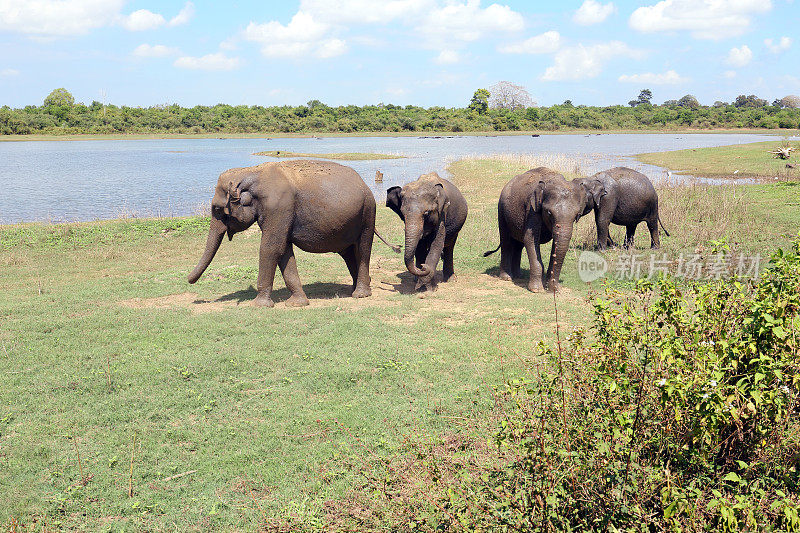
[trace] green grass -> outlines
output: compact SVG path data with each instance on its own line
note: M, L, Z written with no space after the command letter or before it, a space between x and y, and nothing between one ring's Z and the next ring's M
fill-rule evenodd
M800 160L795 152L793 157L788 160L777 159L767 152L782 145L785 141L770 141L764 142L726 146L640 154L636 157L642 162L668 168L679 173L684 173L702 177L715 178L773 178L796 179L800 178L800 169L787 169L785 164L790 163L800 166Z
M338 160L369 160L396 159L403 158L406 156L389 154L371 153L302 153L279 150L272 150L254 153L253 155L274 157L279 158L288 158L307 157Z
M453 178L470 203L470 214L455 251L457 281L440 285L438 292L416 294L399 257L376 240L371 264L373 296L359 301L345 297L350 278L340 257L297 252L298 269L312 305L298 310L281 305L289 296L278 273L274 309L255 309L246 304L255 296L259 232L252 229L224 243L202 280L190 287L185 279L205 245L206 218L111 221L63 225L31 224L0 227L0 505L0 522L91 530L256 529L268 517L299 516L309 523L324 519L324 501L345 498L354 482L353 466L365 461L359 442L379 453L392 453L409 433L439 434L451 430L454 421L483 415L493 407L487 388L503 382L529 360L537 342L554 340L553 296L526 292L523 281L505 284L495 277L499 256L482 257L482 252L497 245L496 199L505 181L538 161L506 159L466 160L452 164ZM663 240L665 252L676 253L725 236L738 247L769 252L796 233L800 223L796 187L776 185L678 189L661 192L665 223L674 236ZM577 278L574 253L569 253L562 274L564 289L557 298L562 328L569 329L587 322L586 286ZM402 223L390 210L379 206L377 226L392 242L402 242ZM575 250L593 245L593 220L583 218L575 235ZM575 163L565 159L541 161L568 171ZM649 242L640 228L637 250L646 256ZM127 496L134 434L133 497ZM714 218L716 205L739 208ZM194 470L191 474L164 482L170 476Z

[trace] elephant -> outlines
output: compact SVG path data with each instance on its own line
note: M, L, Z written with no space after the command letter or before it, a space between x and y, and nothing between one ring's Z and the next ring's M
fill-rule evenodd
M575 179L589 190L591 206L587 206L586 214L594 209L598 240L598 248L602 250L614 244L609 235L609 223L626 226L625 248L633 246L635 230L639 222L646 221L651 237L651 248L656 249L660 247L660 243L658 226L660 223L665 235L670 236L659 217L658 198L655 188L647 176L630 168L616 167L606 171L599 172L587 178Z
M521 255L523 246L527 252L530 265L530 276L527 288L534 293L546 289L556 292L559 288L559 277L573 231L574 223L586 212L589 194L586 187L574 181L567 181L562 174L544 167L539 167L513 177L502 189L498 204L498 221L500 240L498 248L485 252L485 257L501 249L500 272L499 277L505 281L521 275L520 270ZM549 264L544 283L542 278L543 268L540 245L553 240Z
M299 279L293 246L312 253L336 252L344 259L353 281L352 296L358 298L371 296L369 265L374 232L383 241L375 229L376 203L371 191L353 169L333 162L293 160L282 162L271 162L252 167L230 169L220 175L211 204L211 220L205 250L195 269L188 276L189 283L195 283L210 264L226 233L229 239L257 222L262 232L261 236L256 298L251 302L256 306L274 307L271 297L276 266L280 268L291 297L285 302L290 308L310 304ZM393 247L398 254L399 247Z
M393 210L405 224L405 248L404 257L407 270L417 277L417 288L424 286L432 290L436 290L435 271L440 259L443 259L443 281L449 281L454 274L453 251L460 231L466 220L468 209L466 200L454 184L433 172L420 176L417 180L402 187L395 186L387 190L386 206Z

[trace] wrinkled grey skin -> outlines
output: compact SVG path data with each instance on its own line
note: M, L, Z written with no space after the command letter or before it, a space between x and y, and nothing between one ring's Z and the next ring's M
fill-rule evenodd
M293 250L294 246L312 253L336 252L342 256L353 279L353 298L365 297L371 295L369 267L377 205L371 191L352 168L330 162L296 160L283 162L271 162L252 167L231 169L221 174L213 197L211 222L205 250L197 266L188 276L189 283L195 283L211 262L226 233L230 239L256 222L262 230L257 284L258 296L252 301L255 306L274 307L271 295L276 267L280 269L291 295L285 304L290 307L310 304L301 285Z
M528 171L515 177L504 186L498 204L498 219L501 256L499 278L506 280L520 277L521 255L523 248L527 251L530 267L530 276L527 288L534 293L544 290L557 291L559 287L559 277L573 231L574 224L587 210L589 194L585 187L574 181L568 181L560 174L543 166ZM543 264L539 245L553 240L548 269L543 283ZM487 256L493 253L496 249L483 254Z
M612 223L626 227L626 237L624 245L627 248L633 246L635 230L640 222L645 221L651 234L651 248L655 249L660 247L660 243L658 226L660 222L658 206L658 197L654 187L646 176L632 169L624 167L618 167L592 175L588 178L582 178L574 180L590 190L590 204L584 214L594 209L598 240L598 246L601 250L614 245L609 235L609 225ZM664 229L665 234L669 236L668 232Z
M386 205L399 215L405 224L405 263L408 271L417 276L417 288L424 285L432 290L436 289L435 270L441 257L443 264L443 280L448 281L454 274L453 251L458 235L465 222L467 215L467 203L457 187L434 172L420 176L417 180L402 187L392 187L387 190Z

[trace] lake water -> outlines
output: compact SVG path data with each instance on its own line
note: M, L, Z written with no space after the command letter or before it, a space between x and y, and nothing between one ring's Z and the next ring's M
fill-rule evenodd
M403 159L340 162L354 168L372 189L380 204L388 187L408 182L427 172L436 171L446 177L445 167L451 162L466 156L498 154L542 155L565 154L578 160L581 172L588 174L614 166L629 166L643 172L656 183L666 177L663 169L639 163L632 156L639 153L705 147L774 140L775 136L744 134L577 134L573 135L529 135L486 137L464 136L436 138L414 137L371 137L240 139L187 139L0 142L0 179L3 189L0 199L0 225L28 221L78 221L129 216L176 216L197 213L207 209L219 174L229 168L254 165L276 159L252 155L257 151L280 150L308 153L369 152L405 155ZM384 183L374 184L375 170L383 171Z

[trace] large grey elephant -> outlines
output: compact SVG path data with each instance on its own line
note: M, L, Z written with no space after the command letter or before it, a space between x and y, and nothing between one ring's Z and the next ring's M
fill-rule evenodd
M659 217L658 196L652 183L645 175L627 167L616 167L606 171L599 172L589 177L574 180L589 189L591 203L584 214L594 209L598 240L598 248L603 249L614 244L609 235L609 225L612 223L626 227L625 248L633 246L635 230L640 222L645 221L651 234L651 248L660 248L658 224L669 235Z
M458 235L466 220L468 208L466 200L455 185L434 172L420 176L417 180L402 187L392 187L387 190L386 205L399 215L405 224L405 263L408 271L417 276L417 288L424 285L435 290L435 271L441 257L443 264L443 280L448 281L454 273L453 252Z
M499 278L506 280L521 276L520 267L522 248L526 249L530 265L530 276L527 288L534 293L546 288L552 291L558 290L560 274L572 234L574 223L587 211L589 192L584 186L574 181L568 181L560 173L544 167L538 167L512 178L502 189L498 204L498 220L501 256ZM539 245L553 240L548 269L543 283L543 264ZM496 249L483 254L487 256L497 251Z
M283 162L271 162L252 167L230 169L220 175L212 201L211 222L205 250L197 266L188 276L189 283L195 283L211 262L226 232L230 240L235 233L243 231L257 221L262 232L259 255L258 296L252 301L255 306L274 306L271 296L276 266L280 268L291 297L286 302L287 306L302 306L310 304L299 279L293 247L314 253L335 252L342 256L353 279L352 296L358 298L371 295L369 265L375 226L376 204L370 189L353 169L333 162L294 160Z

